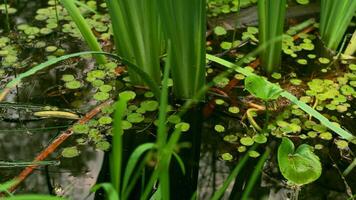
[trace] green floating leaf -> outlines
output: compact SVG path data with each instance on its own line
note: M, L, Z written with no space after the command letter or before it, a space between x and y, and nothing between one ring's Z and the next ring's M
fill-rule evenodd
M216 26L214 29L214 33L219 36L224 35L227 33L226 29L224 27L220 26Z
M142 104L140 104L143 109L147 111L154 111L158 109L159 103L157 101L153 100L147 100L142 102L140 103Z
M65 87L69 89L77 89L81 87L82 85L79 81L75 80L71 81L65 83Z
M131 123L139 123L143 121L144 120L144 116L142 114L138 113L132 113L127 116L127 121Z
M249 157L256 158L260 156L260 153L256 151L252 150L250 151L248 151L248 153Z
M254 141L252 138L247 136L248 137L242 137L240 140L240 142L242 145L249 146L253 145Z
M289 181L295 184L304 185L312 182L316 180L320 177L322 170L321 163L318 156L314 154L311 146L304 144L300 145L295 151L295 146L291 140L287 138L283 138L281 143L278 149L278 160L279 168L283 176Z
M94 99L98 101L102 101L106 100L110 97L109 93L103 92L98 92L94 95Z
M108 116L102 116L104 117L100 117L98 121L100 125L106 125L112 123L112 118Z
M75 147L70 147L64 148L62 152L62 156L66 158L72 158L77 156L81 153L80 152L77 148L78 147L73 146Z
M267 80L262 77L254 75L250 75L245 78L245 89L251 93L253 95L266 101L268 100L277 99L282 91L283 91L280 87L267 81Z
M227 161L231 161L233 158L233 156L229 153L223 153L221 156L223 160Z
M124 91L120 93L119 92L119 97L121 98L125 98L127 100L131 100L135 99L136 95L136 93L132 91Z
M74 76L70 74L64 74L61 79L62 80L65 82L69 82L75 80Z
M110 147L110 143L106 141L99 141L101 142L97 142L95 145L96 149L102 150L103 151L107 151Z
M88 133L90 129L88 125L86 124L77 124L73 125L73 132L76 133L80 134L84 134Z
M218 132L225 132L225 127L222 125L218 124L214 126L214 130Z
M177 124L176 123L175 128L178 129L179 128L181 132L185 132L189 130L190 128L190 124L185 122L181 122Z

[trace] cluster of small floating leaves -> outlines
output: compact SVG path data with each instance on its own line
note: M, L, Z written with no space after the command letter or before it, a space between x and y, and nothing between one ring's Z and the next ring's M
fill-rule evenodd
M18 59L17 54L18 56L18 51L16 45L12 44L10 38L6 37L2 36L4 37L0 37L0 57L3 57L3 59L1 59L1 65L4 67L12 67L17 63Z
M316 37L313 35L302 34L300 35L301 39L295 41L291 35L285 34L283 37L282 48L284 53L296 59L298 56L297 52L306 51L310 51L314 50L315 46L314 47L313 41ZM307 65L309 61L305 58L300 58L295 61L301 65ZM307 55L308 59L314 59L316 58L315 54L310 53Z
M207 4L208 12L208 16L211 17L215 17L221 14L225 14L238 11L239 1L240 0L208 0L208 6ZM243 2L249 2L249 0L243 0Z
M76 80L74 76L70 74L64 74L62 77L62 81L66 82L65 83L65 87L69 89L79 89L82 85L80 81Z

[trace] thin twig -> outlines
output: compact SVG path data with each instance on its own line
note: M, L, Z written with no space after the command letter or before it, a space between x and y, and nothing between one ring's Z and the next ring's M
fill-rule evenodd
M45 159L51 154L68 138L73 134L73 128L71 127L65 131L63 132L53 141L44 149L37 155L33 162L35 163L41 161ZM86 115L77 121L77 123L82 124L86 123L87 122L100 112L102 108L106 106L111 104L113 101L109 100L99 105L86 114ZM18 181L9 191L13 192L34 170L34 169L38 167L38 165L32 165L34 166L29 166L20 172L20 174L14 179Z

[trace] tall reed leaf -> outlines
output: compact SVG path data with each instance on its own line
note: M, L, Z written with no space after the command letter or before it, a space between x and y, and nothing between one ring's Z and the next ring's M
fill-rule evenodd
M160 64L159 60L161 49L162 37L158 13L158 0L106 0L107 3L112 22L114 37L117 53L138 66L152 78L156 83L160 83ZM136 84L142 84L144 83L140 77L133 71L128 69L131 81Z
M206 21L206 0L165 0L160 2L160 12L163 25L163 29L166 35L167 40L170 41L171 46L169 50L169 55L173 81L174 82L173 86L175 94L178 98L183 98L188 99L193 98L199 90L204 86L205 80L205 43Z
M75 5L75 1L71 0L60 0L61 3L65 8L77 26L81 33L84 39L92 51L101 51L101 47L96 38L92 32L90 27L81 14L79 10ZM106 60L105 56L101 55L95 55L96 61L100 64L105 64Z
M320 23L320 34L322 39L327 47L333 50L336 50L342 40L343 37L352 18L355 13L356 9L356 0L321 0Z
M286 4L286 0L258 0L258 6L259 28L259 41L261 46L268 41L272 39L282 35L283 31L285 16ZM281 61L282 41L278 41L269 45L268 45L260 55L260 60L261 58L263 68L267 73L271 73L280 69Z

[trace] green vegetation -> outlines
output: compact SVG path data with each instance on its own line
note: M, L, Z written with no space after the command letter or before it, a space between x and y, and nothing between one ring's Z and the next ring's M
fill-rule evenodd
M356 66L353 62L354 46L354 2L344 0L338 4L322 0L320 25L316 23L318 2L305 0L273 2L269 0L214 0L180 1L168 0L138 1L48 0L47 5L28 5L21 1L5 1L0 6L0 58L0 113L1 123L0 138L5 141L0 146L6 153L0 165L0 177L11 181L0 184L0 196L9 199L71 199L79 186L76 175L91 171L81 166L93 161L93 150L106 152L98 182L91 184L91 190L81 196L94 192L103 199L171 199L175 197L183 199L264 199L281 189L290 200L321 198L324 193L331 199L335 194L352 200L355 182L352 177L356 164L354 152L356 142L353 127L356 114L354 102L356 97ZM45 186L38 184L32 191L48 187L54 196L34 195L19 195L15 189L22 186L20 193L29 191L29 186L22 184L34 169L44 171L48 182ZM52 176L52 166L70 173L72 185ZM343 37L343 43L334 58L323 53L326 48L337 49ZM24 158L18 150L19 142L29 150ZM20 175L15 168L24 168ZM24 12L29 8L33 8L33 13ZM69 163L76 163L78 171ZM41 151L44 143L49 145ZM319 42L319 31L323 42Z
M320 34L322 39L327 47L335 51L337 49L343 38L347 28L356 10L356 2L352 0L342 0L337 2L330 0L321 0L320 24Z

